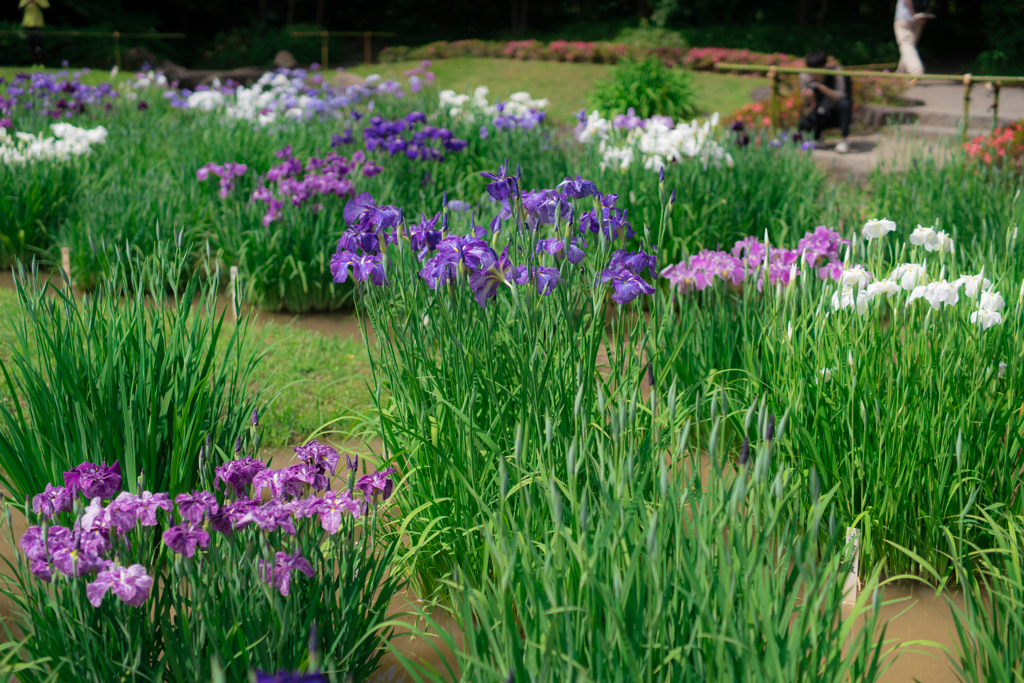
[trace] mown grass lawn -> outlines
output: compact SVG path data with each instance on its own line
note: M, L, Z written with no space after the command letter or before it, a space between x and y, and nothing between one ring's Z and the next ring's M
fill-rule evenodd
M571 122L574 113L586 107L587 96L597 85L600 80L608 77L614 67L607 65L536 61L523 61L488 58L458 58L433 61L430 70L437 76L436 87L462 93L484 84L490 89L492 102L505 98L513 92L527 91L535 98L547 98L550 102L548 110L552 119L559 123ZM768 84L768 79L707 72L692 72L700 109L706 113L719 112L724 118L749 101L751 89ZM419 62L410 61L354 67L350 71L364 76L376 73L385 78L404 80L403 72L414 68Z

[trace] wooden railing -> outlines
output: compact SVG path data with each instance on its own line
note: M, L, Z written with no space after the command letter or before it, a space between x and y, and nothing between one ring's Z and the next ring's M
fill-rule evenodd
M372 63L371 39L374 37L395 37L397 34L389 32L375 32L367 31L363 32L353 31L300 31L291 33L292 37L321 37L321 45L322 59L321 68L326 69L328 66L328 41L330 37L363 37L364 41L364 64L368 65Z
M772 127L777 127L778 117L778 78L780 74L799 74L803 73L833 75L840 73L847 77L892 78L896 79L962 82L964 86L964 114L961 126L965 135L970 117L969 110L971 95L971 89L975 83L990 83L993 88L993 129L998 126L998 107L1000 88L1005 84L1024 84L1024 76L977 76L970 74L957 75L945 74L925 74L917 75L845 68L841 67L833 68L787 67L742 64L718 63L714 68L725 71L766 72L771 82L769 102L769 115Z

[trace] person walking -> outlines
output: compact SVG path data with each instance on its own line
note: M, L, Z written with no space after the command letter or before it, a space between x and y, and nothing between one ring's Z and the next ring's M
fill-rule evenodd
M45 52L43 43L42 30L44 26L44 22L42 10L49 8L48 0L20 0L18 8L24 10L23 19L21 26L25 30L33 64L43 64L45 60Z
M907 73L918 77L925 72L916 46L928 17L924 12L927 8L927 2L908 0L897 0L894 24L894 31L900 54L900 59L896 73ZM914 5L919 3L925 6L919 11Z

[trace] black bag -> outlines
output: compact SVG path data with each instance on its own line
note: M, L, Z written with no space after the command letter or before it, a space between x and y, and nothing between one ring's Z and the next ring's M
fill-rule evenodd
M915 13L926 13L931 3L931 0L912 0L912 3ZM904 0L897 0L902 1Z

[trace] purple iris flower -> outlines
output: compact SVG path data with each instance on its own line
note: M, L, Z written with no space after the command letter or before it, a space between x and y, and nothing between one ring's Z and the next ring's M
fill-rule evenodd
M436 249L442 238L442 232L437 229L437 222L442 217L439 211L433 218L428 219L421 212L421 221L416 224L409 225L406 230L410 244L413 250L425 254L426 251Z
M656 277L655 268L657 259L656 256L644 253L642 249L636 252L631 252L624 249L620 249L613 252L608 268L612 269L620 266L624 267L634 274L640 275L645 268L647 268L652 280Z
M554 224L556 209L563 219L570 219L572 211L570 206L563 196L552 190L541 190L523 193L523 208L526 213L526 224L535 230L539 225Z
M381 471L377 471L372 474L365 475L359 478L355 485L363 494L367 501L376 496L378 490L382 492L382 500L386 501L393 493L394 484L389 475L395 473L396 469L391 466Z
M333 136L330 144L331 148L343 145L353 144L355 140L352 134L352 128L350 127L342 134Z
M556 254L563 250L564 246L563 241L557 238L547 238L538 241L536 248L537 253L543 252L552 255Z
M120 463L116 461L112 466L107 467L105 461L100 465L87 462L81 464L70 471L64 473L65 486L75 495L80 491L87 499L97 498L111 498L121 487Z
M477 302L481 307L485 307L487 300L496 297L499 285L512 283L520 285L525 284L529 279L529 273L526 266L516 266L512 265L508 255L508 247L506 246L501 256L495 261L491 261L484 267L480 268L470 275L469 282Z
M135 498L135 511L136 519L144 526L157 526L156 511L160 509L170 513L173 507L171 502L167 493L153 493L145 491Z
M576 265L582 261L586 255L583 249L587 249L587 244L584 238L580 237L572 237L567 250L567 257L571 264Z
M497 174L486 172L480 174L483 178L493 181L487 185L487 192L494 199L499 201L506 200L518 193L518 179L514 176L508 176L508 159L500 166Z
M550 296L554 290L556 285L561 281L561 276L558 268L548 267L534 267L533 273L537 283L537 293L543 296Z
M251 511L260 506L260 501L253 499L240 499L221 506L219 510L210 516L210 527L214 530L225 535L229 534L234 530L236 522L247 515Z
M289 596L292 571L297 570L301 572L309 578L313 577L315 573L308 560L301 555L301 550L291 555L283 552L276 552L275 561L273 565L263 559L259 561L258 570L263 581L274 586L282 596Z
M469 203L461 200L453 200L448 203L448 207L451 211L460 212L470 210L471 206Z
M330 446L320 443L316 440L312 440L306 445L293 448L301 462L313 467L321 473L328 469L334 475L340 457L336 450Z
M263 470L254 477L253 482L254 493L260 494L264 488L270 488L272 498L279 499L286 496L293 497L301 495L305 483L295 477L296 473L292 468L272 469Z
M360 256L348 251L343 251L332 256L331 269L334 283L343 283L347 280L350 266L352 267L352 276L356 281L365 282L369 279L376 286L383 286L388 284L387 278L383 268L382 257L376 254L364 254Z
M164 532L163 539L166 546L176 553L191 557L195 554L197 547L204 550L208 547L210 538L207 532L201 528L196 527L189 523L185 523L171 528Z
M291 673L283 669L275 673L266 673L259 670L256 671L256 683L327 683L328 679L323 673L317 672L310 672L305 674L301 674L297 672Z
M87 598L92 605L98 608L107 592L111 592L123 602L135 607L141 607L149 596L154 581L146 572L146 568L138 564L133 564L128 567L114 566L109 569L99 572L95 580L86 586Z
M344 513L350 514L357 519L363 512L363 503L352 499L348 491L327 492L317 507L322 528L330 535L337 533L341 525Z
M180 494L175 497L175 502L183 519L196 526L201 526L205 520L207 516L217 511L217 505L216 498L208 491L194 491L190 494Z
M640 277L624 266L617 266L612 268L605 269L601 274L601 283L611 282L614 291L612 297L613 301L619 304L627 304L641 294L654 294L654 288Z
M33 497L33 511L46 519L50 519L55 515L61 512L71 512L73 505L73 492L66 487L55 486L47 482L44 492Z
M46 537L46 544L43 543L43 536L41 526L30 526L19 541L19 546L29 560L49 560L55 551L74 546L74 539L71 530L61 526L54 526L48 527Z
M239 516L234 522L234 528L241 528L253 523L263 531L271 532L281 529L293 536L297 533L292 520L293 509L279 500L274 499L258 507L251 508L244 514Z
M567 176L556 188L562 191L566 195L577 199L598 194L595 184L591 181L582 179L578 174L574 180Z
M260 472L266 469L265 464L253 458L245 458L231 461L215 468L215 488L219 488L219 481L232 487L237 497L241 497L245 492L245 487L252 483L254 477Z

